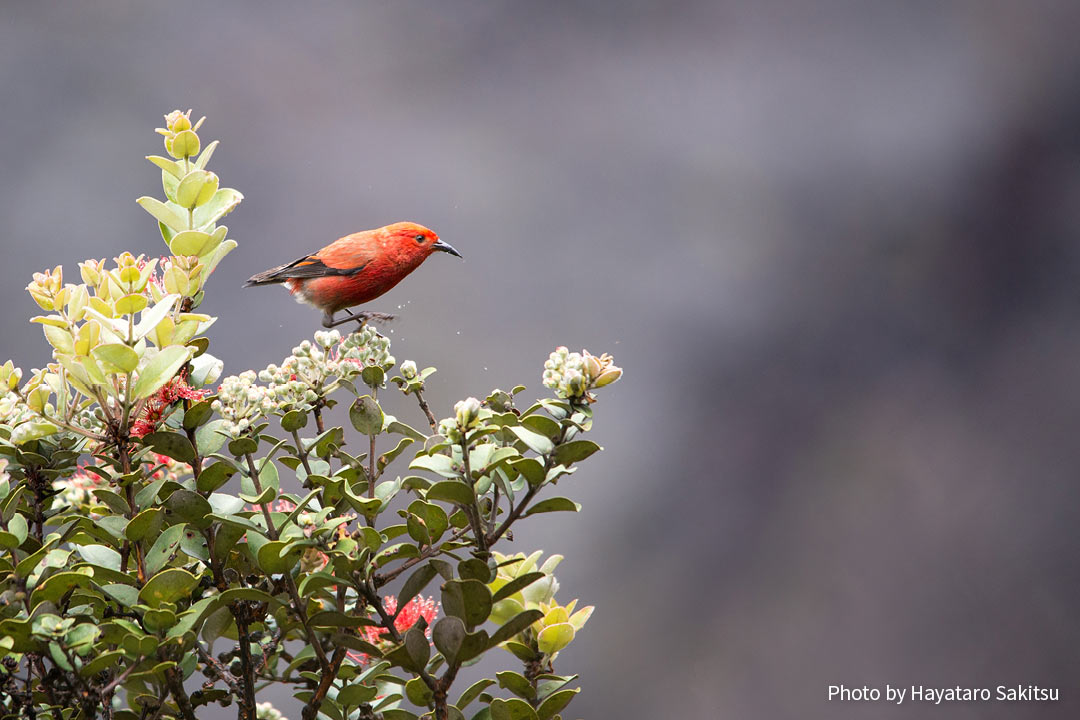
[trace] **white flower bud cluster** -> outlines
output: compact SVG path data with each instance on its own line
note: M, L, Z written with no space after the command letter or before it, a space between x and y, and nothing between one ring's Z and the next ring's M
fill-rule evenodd
M269 702L256 703L256 716L257 720L289 720Z
M284 411L295 409L303 411L311 410L318 399L318 393L312 388L313 384L320 382L321 378L312 376L313 364L308 361L302 361L294 355L284 360L282 366L272 364L258 374L259 380L268 384L275 399L277 407Z
M597 357L584 350L580 353L568 351L565 346L561 346L551 353L545 364L542 379L544 385L554 391L558 397L569 399L582 398L591 403L594 399L589 391L615 382L622 374L622 370L613 364L613 359L608 353Z
M478 424L481 405L480 401L474 397L470 397L456 403L454 407L457 425L464 430L470 429L474 427Z
M454 444L460 443L466 433L478 427L482 421L491 416L491 412L483 407L481 401L474 397L470 397L456 403L454 407L455 416L442 419L438 426L438 433ZM493 442L493 437L486 435L477 441L481 443Z
M407 380L412 380L416 378L418 374L416 363L410 359L402 362L399 368L402 376Z
M362 372L365 367L378 366L385 371L394 365L396 360L390 353L390 341L371 327L364 327L360 331L350 334L339 344L334 356L336 364L333 368L342 378L348 379ZM332 331L334 336L338 335L337 331Z
M13 392L8 392L0 397L0 423L12 427L16 426L35 417L31 409Z
M462 437L455 418L444 418L439 422L438 429L438 434L444 437L450 442L454 444L461 443Z
M237 376L229 376L221 382L217 397L212 404L212 409L224 419L226 432L234 436L239 435L249 429L255 421L277 409L272 389L255 384L257 374L249 369Z

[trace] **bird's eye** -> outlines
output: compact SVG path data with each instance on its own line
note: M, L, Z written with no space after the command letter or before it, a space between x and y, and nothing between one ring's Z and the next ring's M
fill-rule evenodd
M423 243L426 239L427 238L423 235L421 234L417 234L414 239L419 243Z

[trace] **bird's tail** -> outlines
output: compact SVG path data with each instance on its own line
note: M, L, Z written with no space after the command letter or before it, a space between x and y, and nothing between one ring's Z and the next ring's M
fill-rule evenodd
M283 277L279 274L283 268L280 266L256 274L252 276L244 283L243 287L249 287L262 285L277 284L283 283L287 278Z

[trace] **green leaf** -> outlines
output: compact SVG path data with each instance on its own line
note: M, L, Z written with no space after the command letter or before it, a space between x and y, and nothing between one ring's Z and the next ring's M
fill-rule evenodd
M33 421L20 424L11 432L10 440L11 444L16 446L23 445L29 442L51 436L59 431L59 427L49 422L39 421Z
M465 624L468 629L481 624L488 619L492 608L492 596L490 591L484 583L473 579L448 581L442 585L442 599L444 611L449 615L460 618Z
M140 317L140 321L136 326L134 332L134 342L143 338L156 328L156 327L172 310L176 303L181 297L176 294L165 295L157 304L141 313Z
M422 441L426 439L426 435L408 425L397 420L387 423L386 432L404 435L418 441Z
M580 690L580 688L561 690L552 694L544 700L536 710L539 720L551 720L570 703Z
M196 492L181 488L173 492L165 502L166 511L179 520L190 524L198 530L209 526L210 522L205 517L213 512L211 505L203 496Z
M225 422L222 418L208 422L196 431L196 442L202 455L205 457L220 450L224 445L229 435L224 431Z
M115 583L102 586L102 590L109 596L125 607L133 607L138 601L139 589L133 586L120 583Z
M213 249L203 250L211 245L211 236L209 233L197 230L186 230L176 234L172 239L169 244L170 249L175 256L200 256Z
M492 720L538 720L537 713L526 701L519 698L512 698L505 700L497 698L490 702L490 710Z
M201 492L212 492L218 489L226 483L237 471L230 463L223 461L218 461L200 471L197 483L197 489Z
M121 315L130 315L144 310L148 304L147 296L137 293L122 296L114 302L115 311Z
M194 214L194 224L196 228L203 228L215 222L235 208L243 200L243 194L231 188L221 188L216 191L209 202L195 209Z
M182 165L172 160L159 156L146 156L146 159L178 179L183 175Z
M137 542L142 540L149 535L157 533L160 529L164 520L164 514L161 509L156 507L144 510L138 514L128 522L125 528L124 533L129 540Z
M180 210L161 201L147 196L144 196L137 199L137 203L160 222L174 230L179 231L187 228L187 218L182 215Z
M380 715L382 716L383 720L418 720L418 716L416 714L400 708L392 708L381 711Z
M193 387L202 387L215 382L222 372L224 365L223 361L206 352L201 354L197 351L191 362L192 368L188 383ZM195 345L205 338L196 338L187 343L190 347Z
M475 700L481 693L495 682L489 678L483 678L475 683L465 690L459 698L454 704L460 709L464 709L469 704Z
M56 603L66 594L74 588L86 588L90 586L92 581L89 575L79 572L71 571L67 572L61 572L51 576L42 582L32 593L30 602L32 609L42 602Z
M205 399L194 404L185 411L182 424L184 430L195 430L204 424L211 418L213 413L211 400Z
M179 568L170 568L162 571L151 577L139 593L139 600L152 607L157 608L163 603L171 603L189 594L198 583L198 578L187 571Z
M524 477L531 487L535 487L541 484L544 480L545 475L543 463L536 458L531 457L514 460L509 462L510 467Z
M530 626L537 621L543 618L543 613L539 610L533 609L531 610L526 610L516 615L503 625L498 628L491 636L490 643L492 647L500 644L509 640Z
M561 464L566 465L583 460L602 449L599 445L589 440L575 440L557 446L554 452L553 459L554 464Z
M172 139L172 148L170 152L174 157L181 158L193 157L198 154L200 147L200 141L198 136L193 130L184 130L175 134Z
M111 373L130 373L138 366L139 354L133 349L122 343L112 343L95 347L91 353L105 371Z
M187 437L176 432L164 431L157 431L145 435L142 439L143 443L153 448L154 452L161 454L182 462L190 464L194 462L196 455L194 448Z
M550 625L541 630L537 637L537 645L540 651L548 655L551 655L563 649L574 639L575 631L572 625L569 622Z
M581 508L580 504L576 503L565 497L553 497L541 501L532 506L524 513L522 517L527 517L531 515L548 512L565 511L577 512Z
M176 345L171 345L160 350L141 371L134 387L135 398L145 399L154 393L174 377L176 373L188 360L192 353L192 349L184 346Z
M424 667L427 663L430 657L430 645L424 631L418 627L416 625L404 633L404 643L406 651L417 667Z
M103 545L93 544L76 546L76 552L87 562L93 565L119 571L121 566L121 558L120 553L113 549Z
M16 547L21 544L26 540L28 533L28 525L24 516L17 511L8 522L8 531L16 537L17 541Z
M283 430L290 433L294 432L306 427L308 420L307 413L297 410L291 410L282 417L280 422Z
M350 420L354 428L360 433L371 436L381 432L383 425L383 413L378 403L369 394L356 398L350 407L349 412Z
M545 576L544 572L530 572L515 578L498 589L493 596L493 602L498 602L516 593L520 590Z
M9 550L16 548L21 544L16 536L12 533L4 531L0 531L0 547Z
M559 423L549 417L542 415L533 414L525 416L520 419L520 424L553 440L561 433L561 427Z
M432 629L432 638L435 646L451 664L455 663L467 633L464 623L457 617L448 616L437 620Z
M473 503L474 497L472 487L464 482L453 480L444 480L436 483L429 488L425 494L425 498L429 501L437 500L454 503L458 505L469 506ZM446 457L444 456L429 456L433 457Z
M208 144L202 151L194 163L195 167L199 169L204 169L220 142L216 140Z
M265 543L257 552L259 567L269 574L281 574L289 571L296 562L296 557L299 552L299 546L294 546L288 541L277 540Z
M213 173L199 169L194 169L187 173L180 181L176 192L177 204L189 209L204 204L212 198L218 187L218 177ZM203 254L201 253L188 253L192 254Z
M361 380L370 387L374 388L383 386L385 379L385 373L381 367L377 366L365 366L361 372Z
M541 455L545 455L549 453L553 450L554 446L553 442L547 437L528 428L521 426L514 426L507 428L513 433L530 449Z
M145 560L146 573L153 575L160 571L174 556L186 531L186 524L180 523L167 528L157 539L146 555Z
M368 703L376 697L379 691L377 687L373 685L366 685L358 683L354 683L346 686L339 691L336 698L338 703L343 706L350 706L354 707L364 703Z
M473 579L478 580L486 585L492 580L492 570L488 563L478 558L471 558L463 561L458 564L458 574L463 579Z
M460 473L454 469L452 460L449 456L437 454L435 455L418 455L409 465L410 469L422 469L431 471L444 477L451 478L459 477Z
M252 454L256 452L258 448L258 444L256 440L250 437L240 437L229 442L229 452L238 457L248 454Z
M519 673L511 671L496 672L496 677L501 688L508 690L518 696L527 699L532 699L536 697L536 692L529 680Z
M395 614L395 619L404 608L407 603L420 593L435 576L437 572L435 568L429 564L423 564L414 571L404 583L398 596L397 612Z

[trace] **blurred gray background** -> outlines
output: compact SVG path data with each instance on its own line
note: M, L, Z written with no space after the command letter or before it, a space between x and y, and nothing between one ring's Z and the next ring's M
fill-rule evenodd
M599 609L556 670L581 673L584 692L567 713L572 718L1073 718L1080 713L1077 530L1080 400L1080 132L1080 4L1052 2L488 2L9 2L0 8L0 308L0 352L28 370L50 359L24 286L39 268L130 251L159 255L165 247L135 197L161 194L158 172L142 156L163 153L153 127L175 106L209 116L201 135L222 141L211 167L247 199L226 221L240 246L214 274L204 309L219 316L211 347L232 372L277 362L317 327L319 316L276 288L239 290L244 278L351 232L407 218L431 226L466 257L437 256L373 307L401 313L393 327L394 355L440 366L429 398L443 416L457 398L527 381L526 397L539 397L541 363L556 344L613 353L627 375L600 397L595 438L607 448L565 484L585 506L579 517L547 516L516 534L515 549L564 553L561 599L577 597ZM829 704L827 685L1037 685L1061 688L1060 703L931 707ZM420 425L419 411L403 402L390 409Z

